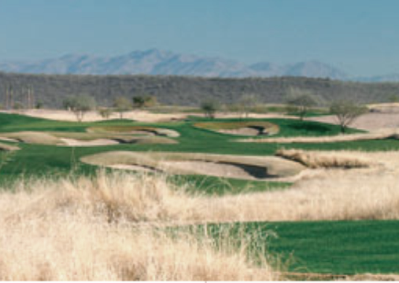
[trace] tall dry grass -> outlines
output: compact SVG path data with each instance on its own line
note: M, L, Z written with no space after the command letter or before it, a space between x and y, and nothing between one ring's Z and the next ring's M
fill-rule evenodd
M193 200L171 188L162 177L135 176L124 174L100 174L95 178L64 179L59 181L37 180L27 185L25 181L17 184L14 192L4 191L0 192L0 280L202 280L274 280L278 278L266 264L261 268L249 261L244 245L240 248L227 244L217 245L215 240L204 235L200 238L196 235L185 232L173 237L163 229L145 223L169 223L193 217L192 207L196 205Z
M317 168L362 168L369 167L376 164L372 161L364 157L358 156L353 156L353 154L348 154L344 152L339 153L335 152L324 152L308 151L292 149L287 150L285 149L281 149L276 152L276 156L279 156L291 160L298 162L310 168L316 169Z
M399 219L399 184L397 174L386 174L376 169L375 172L369 171L365 172L341 170L324 170L316 177L299 181L291 188L286 190L231 196L226 196L219 198L208 199L198 206L199 210L198 214L207 221L288 221L311 220L350 220L373 219Z

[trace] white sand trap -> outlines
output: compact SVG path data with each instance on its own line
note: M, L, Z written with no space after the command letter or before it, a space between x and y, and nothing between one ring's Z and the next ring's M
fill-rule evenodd
M244 127L242 128L227 130L218 130L218 132L228 134L236 135L253 136L257 136L262 134L259 130L254 128L248 127Z
M86 147L95 146L101 146L114 145L119 144L119 142L114 140L106 139L99 139L88 141L79 140L73 139L64 138L60 138L61 141L67 146L76 146L83 147L88 146Z
M148 167L137 165L118 164L117 164L108 166L109 168L127 170L136 171L140 172L149 173L160 172L156 170Z
M187 170L191 171L196 174L213 176L222 177L243 179L252 180L264 179L268 177L266 168L249 165L232 164L212 162L202 161L165 161L161 163L162 167L173 169L183 170Z
M277 157L268 156L268 157L245 156L206 154L184 153L175 153L155 152L151 153L122 151L113 151L111 152L105 152L87 156L81 158L82 162L92 165L116 168L115 165L119 168L123 169L140 170L137 166L152 169L158 172L181 175L206 175L239 179L258 180L279 180L296 176L302 171L306 169L306 167L297 162L292 161Z

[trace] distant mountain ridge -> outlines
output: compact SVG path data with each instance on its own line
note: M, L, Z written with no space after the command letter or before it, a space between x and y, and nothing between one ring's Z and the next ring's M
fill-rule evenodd
M348 75L343 71L337 68L321 62L315 61L300 62L283 66L278 65L268 62L261 62L251 65L246 65L235 61L212 57L201 57L194 55L181 54L155 49L151 49L143 51L136 51L123 55L111 57L103 57L87 55L70 54L57 58L34 61L12 61L0 62L0 71L16 73L49 74L80 74L103 75L135 75L139 74L152 75L178 75L187 76L232 78L255 77L277 77L286 76L320 78L328 78L338 80L350 80L370 82L393 81L399 81L399 75L377 76L369 78L352 77Z

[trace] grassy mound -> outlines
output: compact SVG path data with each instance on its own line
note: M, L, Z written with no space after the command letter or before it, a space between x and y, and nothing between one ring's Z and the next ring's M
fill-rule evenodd
M273 123L262 121L238 121L236 122L209 122L195 123L194 126L200 128L215 131L222 133L237 135L259 136L264 135L273 135L279 133L279 127Z
M2 143L0 143L0 151L11 151L18 150L21 148L14 146Z

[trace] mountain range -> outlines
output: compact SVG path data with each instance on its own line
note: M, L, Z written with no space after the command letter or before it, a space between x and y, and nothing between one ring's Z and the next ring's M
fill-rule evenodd
M319 78L328 78L336 80L371 82L399 81L399 74L392 74L384 76L364 77L358 77L350 76L345 72L335 67L319 61L308 61L285 65L279 65L268 62L260 62L252 65L248 65L231 60L227 60L222 58L206 57L202 57L193 55L181 54L155 49L151 49L143 51L136 51L123 55L111 57L103 57L88 55L71 54L56 58L34 61L6 61L0 62L0 71L15 73L50 74L80 74L103 75L131 75L135 74L158 75L173 75L207 77L237 78L250 77L283 77L287 76Z

